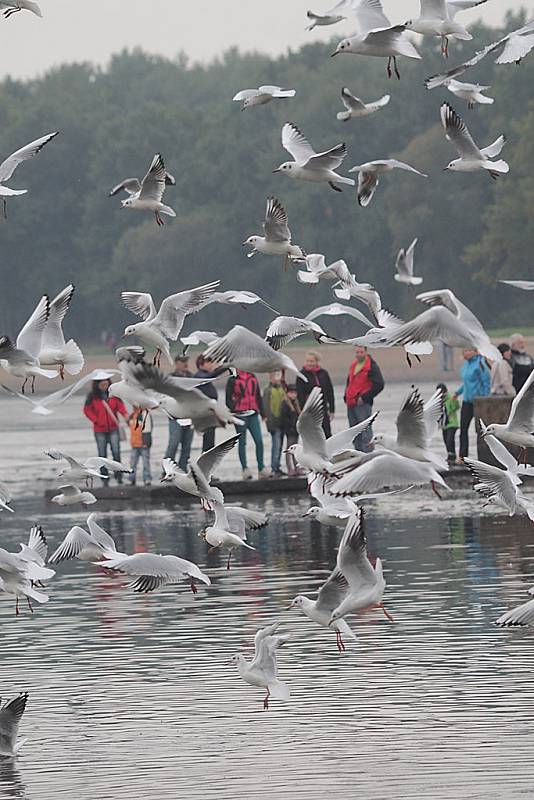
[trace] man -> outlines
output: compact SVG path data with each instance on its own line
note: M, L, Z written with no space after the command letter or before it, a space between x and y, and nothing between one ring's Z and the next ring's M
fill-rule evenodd
M344 398L347 408L348 420L351 427L363 421L371 416L374 398L384 389L384 381L380 368L367 352L367 348L362 346L355 346L355 358L349 369ZM371 452L373 448L371 442L373 435L372 426L369 426L365 431L354 439L354 448L363 452Z
M197 378L206 378L215 377L219 374L227 371L227 367L219 367L210 359L206 359L203 355L199 355L196 360L197 371L194 376ZM210 427L204 431L202 443L202 452L209 450L215 446L215 427ZM203 394L211 399L218 400L218 392L216 386L212 383L208 383L198 387Z
M328 372L320 366L320 354L316 351L308 351L305 355L305 362L301 372L307 379L307 383L298 377L296 382L299 405L303 408L313 388L319 386L322 390L325 407L325 412L323 420L323 429L327 438L331 437L331 420L333 420L335 413L335 401L333 385Z
M236 432L241 434L238 444L238 453L243 473L243 480L250 480L254 477L248 467L247 456L247 432L251 435L255 446L258 478L262 479L270 477L270 471L265 469L264 460L264 452L261 425L261 420L265 418L261 393L257 379L255 375L238 369L234 377L229 378L226 388L226 404L232 413L243 421L243 426L236 426Z
M178 466L183 472L187 472L193 435L193 431L191 420L177 420L169 419L169 438L167 448L165 454L165 458L176 460L177 449L181 446L180 456L178 462ZM175 358L175 369L172 375L178 377L192 377L192 373L188 370L188 357L184 355L177 355Z
M484 358L479 355L477 350L473 348L465 348L463 352L464 363L461 369L462 386L457 391L454 396L455 399L461 395L463 396L460 421L460 452L457 464L462 465L469 452L469 430L474 414L474 398L479 397L489 397L491 385L490 371Z
M513 372L513 385L517 393L519 392L534 368L534 358L526 353L525 337L521 334L517 333L511 336L510 342L512 353L511 364Z

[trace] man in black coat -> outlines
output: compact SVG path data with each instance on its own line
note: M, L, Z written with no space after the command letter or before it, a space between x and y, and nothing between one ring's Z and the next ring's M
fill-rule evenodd
M297 378L297 388L298 400L301 408L303 408L308 397L314 387L318 386L322 389L325 407L325 412L323 420L323 429L327 438L331 437L331 421L334 417L335 411L335 399L333 386L328 372L320 366L320 356L318 352L314 351L308 351L305 356L305 362L301 372L307 379L307 383L300 378Z

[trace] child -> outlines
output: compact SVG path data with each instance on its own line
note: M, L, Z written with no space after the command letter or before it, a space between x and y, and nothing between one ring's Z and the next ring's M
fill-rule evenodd
M267 429L271 436L271 477L279 478L286 476L280 466L283 436L281 428L281 410L286 394L285 389L282 383L282 374L279 370L270 374L270 383L265 389L263 395L263 402L264 412L266 419Z
M443 392L444 398L444 417L442 423L442 428L443 438L447 451L447 459L449 464L454 464L456 460L455 438L459 425L458 411L460 407L460 403L454 395L450 393L445 385L442 383L435 387Z
M298 433L296 427L297 421L301 412L296 385L288 385L286 391L286 397L282 403L281 410L280 425L282 437L286 436L286 448L298 442ZM286 462L289 476L293 477L300 474L294 458L292 454L286 453Z
M133 471L130 477L130 481L131 485L136 485L136 480L137 466L140 459L142 459L143 465L143 479L145 487L151 485L150 452L152 444L152 420L149 412L134 405L133 411L129 418L131 453L131 467Z

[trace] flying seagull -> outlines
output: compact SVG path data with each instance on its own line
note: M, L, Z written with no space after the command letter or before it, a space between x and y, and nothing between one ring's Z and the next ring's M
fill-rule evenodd
M374 102L366 103L351 93L348 88L343 87L341 91L341 99L346 110L342 112L337 112L337 119L341 121L347 121L353 118L359 118L371 115L385 107L390 101L390 95L387 94Z
M294 160L282 163L274 172L280 172L287 175L291 178L309 182L327 182L331 188L337 191L342 191L338 184L354 186L354 180L339 175L335 172L342 164L347 154L346 144L341 143L327 151L316 153L299 129L293 124L289 122L282 127L282 146L290 153Z
M371 201L379 184L380 176L395 169L399 169L411 172L423 177L427 178L428 176L407 164L395 159L388 159L384 160L377 160L360 165L355 166L349 170L350 173L359 172L358 183L358 202L360 206L367 207Z
M4 185L12 176L15 170L19 164L32 158L38 154L48 142L58 135L58 131L46 135L24 146L12 154L0 164L0 195L3 199L4 217L7 218L7 197L25 194L28 190L14 190Z
M0 0L0 9L5 9L3 14L6 19L18 12L25 10L29 11L37 16L42 18L43 14L38 4L35 0Z
M176 217L176 212L169 206L163 204L162 199L170 177L167 172L161 154L156 153L153 158L149 170L142 180L138 191L134 193L129 192L129 197L121 201L121 207L153 212L158 226L165 226L161 214ZM115 189L125 188L120 185Z
M397 282L403 283L409 285L419 285L423 282L423 278L421 277L414 276L414 253L418 240L416 237L406 251L403 247L398 253L396 261L396 273L394 277Z
M472 36L464 27L455 21L455 17L460 11L475 7L488 1L486 0L461 0L457 3L453 0L420 0L420 17L414 20L410 20L406 24L408 29L425 36L441 36L441 50L444 57L448 58L448 48L449 38L461 40L472 40Z
M270 102L274 99L282 99L291 98L296 95L296 90L292 89L288 90L274 85L263 85L256 89L246 89L239 92L233 97L233 101L238 102L243 102L241 110L243 111L247 108L259 105L264 105Z
M485 148L481 149L476 145L467 127L463 121L448 103L444 103L441 107L441 119L446 137L456 148L460 157L450 162L444 170L463 172L473 172L486 169L494 180L500 175L509 173L509 166L505 160L492 161L491 159L499 155L506 142L505 137L501 135L495 142Z
M467 101L469 110L473 110L476 104L494 104L494 98L488 97L481 92L491 88L490 86L475 84L461 82L451 78L446 84L446 88L453 94L461 99Z
M304 256L302 249L296 245L292 245L292 238L288 223L287 212L276 197L268 197L265 218L263 224L264 236L252 235L243 242L243 246L250 245L254 248L246 256L251 259L258 252L267 255L280 255L284 257L284 266L292 259L302 260Z

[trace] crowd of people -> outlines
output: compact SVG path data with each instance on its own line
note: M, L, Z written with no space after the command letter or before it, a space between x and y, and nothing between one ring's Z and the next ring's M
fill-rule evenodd
M237 448L244 481L255 477L248 463L247 443L250 435L254 446L258 479L293 477L301 474L292 454L286 451L298 441L297 420L313 387L321 387L324 400L323 430L327 438L332 435L331 424L335 414L335 392L329 372L321 365L321 355L313 349L306 353L301 373L306 379L298 378L295 384L286 384L282 372L272 372L263 390L256 375L238 370L236 375L229 378L226 385L226 406L243 423L235 430L242 434ZM437 384L444 395L443 437L449 464L462 464L469 453L469 433L474 414L474 398L493 396L515 397L534 368L534 358L527 353L524 336L518 333L498 346L504 361L491 364L474 349L465 349L460 373L462 384L453 392L443 383ZM127 439L126 424L129 428L132 473L129 477L132 484L136 484L138 463L142 462L142 480L145 486L152 483L150 452L152 446L153 424L151 412L135 407L130 413L122 401L108 394L110 380L95 381L85 403L84 414L92 422L98 455L105 456L110 451L113 459L120 461L121 440ZM344 394L348 423L352 427L372 416L374 399L385 389L381 369L365 348L358 345L348 371ZM174 460L182 471L187 472L194 432L190 419L168 420L168 440L165 457ZM191 372L188 355L176 355L173 376L210 378L225 369L200 355L195 359L196 370ZM372 452L373 430L371 425L354 439L354 449L363 452ZM215 445L215 427L202 433L202 453ZM214 382L198 387L208 397L217 399L218 391ZM270 435L270 457L268 466L264 450L263 424ZM460 431L457 456L456 431ZM122 483L122 474L116 473L117 482ZM107 482L107 472L103 469L103 482Z

